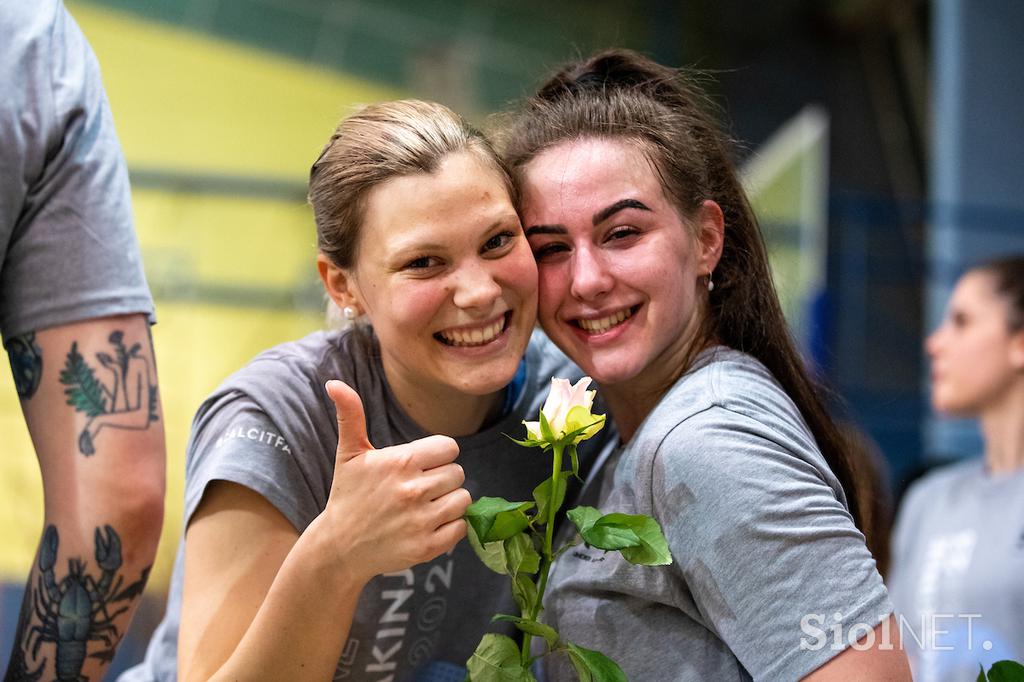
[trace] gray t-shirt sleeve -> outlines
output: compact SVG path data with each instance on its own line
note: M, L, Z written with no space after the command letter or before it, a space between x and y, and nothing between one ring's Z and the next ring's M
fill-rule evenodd
M42 2L29 12L16 11L13 20L25 20L22 26L4 33L9 43L0 53L6 103L0 106L0 127L4 148L0 155L0 233L3 237L3 264L0 273L0 328L5 338L57 325L109 315L144 312L153 320L153 306L143 272L140 253L133 227L127 171L102 83L96 58L77 25L60 3Z
M287 518L300 533L319 512L307 475L297 461L296 452L299 445L290 443L273 421L246 394L230 392L202 406L196 418L193 436L188 449L185 500L185 521L186 525L194 513L208 485L216 480L233 482L251 489L265 498Z
M755 680L800 679L839 653L830 639L824 646L802 629L802 619L815 615L824 630L834 624L839 613L844 635L857 622L873 628L892 611L885 588L859 531L823 472L816 452L809 454L787 446L787 439L757 419L715 405L684 420L666 436L654 460L651 480L654 509L702 621L724 641Z

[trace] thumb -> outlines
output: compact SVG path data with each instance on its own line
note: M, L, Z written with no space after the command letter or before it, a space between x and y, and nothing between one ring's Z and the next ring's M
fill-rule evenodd
M342 462L374 449L367 436L364 411L360 396L349 386L340 380L331 380L326 383L325 387L329 396L335 404L338 425L339 439L337 453L337 461Z

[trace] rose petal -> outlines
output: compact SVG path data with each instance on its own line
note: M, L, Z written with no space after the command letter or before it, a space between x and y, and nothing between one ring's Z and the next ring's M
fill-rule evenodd
M558 378L553 378L550 392L542 410L553 432L557 435L564 431L565 417L571 406L569 400L571 393L571 386L569 380Z

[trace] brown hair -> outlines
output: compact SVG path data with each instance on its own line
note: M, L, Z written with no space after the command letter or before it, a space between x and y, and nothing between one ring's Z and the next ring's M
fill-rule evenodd
M878 558L889 533L876 529L878 519L875 504L877 472L869 460L861 455L830 417L820 396L822 389L808 376L788 329L774 286L760 229L729 157L729 143L710 114L708 100L693 79L628 50L608 50L561 68L506 122L500 150L516 177L532 159L558 143L588 137L624 139L639 144L655 168L666 195L686 219L707 199L716 201L723 211L725 226L723 253L714 273L714 289L708 295L706 315L688 359L677 369L679 375L686 371L695 354L714 341L752 355L767 367L801 412L827 462L843 486L851 514Z
M1014 255L987 261L969 271L989 274L994 278L996 293L1007 301L1009 308L1007 319L1008 330L1013 334L1024 329L1024 255Z
M448 154L466 151L476 153L493 165L502 178L514 202L517 196L505 166L483 134L450 109L441 104L417 100L399 100L370 105L340 122L311 169L308 196L315 217L319 249L340 268L351 268L355 263L367 196L373 188L390 179L417 173L434 173Z

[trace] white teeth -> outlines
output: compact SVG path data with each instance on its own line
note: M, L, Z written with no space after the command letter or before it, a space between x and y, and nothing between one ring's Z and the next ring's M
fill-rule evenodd
M580 318L576 320L577 324L582 328L592 334L597 334L605 332L631 316L633 312L629 309L623 309L616 313L599 319L586 319Z
M504 317L494 323L486 327L472 330L448 330L440 332L440 336L451 345L456 346L474 346L483 345L491 341L500 334L504 326Z

